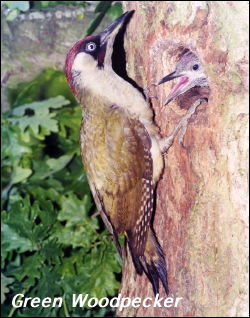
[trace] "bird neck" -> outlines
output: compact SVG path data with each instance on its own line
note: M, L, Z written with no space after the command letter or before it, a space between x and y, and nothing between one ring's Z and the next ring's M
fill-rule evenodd
M130 116L137 118L143 122L152 122L153 113L149 106L140 92L129 83L120 77L113 71L111 67L106 67L106 68L87 73L79 72L74 76L74 86L76 91L76 95L83 108L89 112L95 113L97 112L100 114L107 111L109 107L116 105L126 110Z

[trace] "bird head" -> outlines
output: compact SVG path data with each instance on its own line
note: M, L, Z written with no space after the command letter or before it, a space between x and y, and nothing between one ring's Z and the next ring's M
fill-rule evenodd
M165 105L174 100L180 95L186 92L192 88L196 86L208 86L208 82L200 61L195 54L191 52L187 52L181 57L176 66L175 71L169 74L163 78L158 82L158 85L174 79L178 78L177 82L174 86L167 98L164 104Z
M116 36L121 28L130 18L133 15L134 11L128 11L118 18L103 31L98 34L85 37L85 38L77 42L70 50L67 55L64 68L66 75L67 80L71 88L72 91L76 96L77 92L77 87L80 83L76 80L78 79L80 74L83 74L84 78L88 79L88 77L94 76L98 80L97 72L102 72L107 69L112 68L112 60L113 46Z

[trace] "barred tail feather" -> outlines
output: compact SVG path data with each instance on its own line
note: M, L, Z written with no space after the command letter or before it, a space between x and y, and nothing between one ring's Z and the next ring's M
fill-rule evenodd
M144 270L140 260L132 246L129 239L128 238L127 242L130 252L130 254L132 258L133 263L135 267L136 271L139 275L143 275L142 274Z
M166 294L169 294L168 282L167 277L167 271L164 253L154 233L150 228L144 254L141 258L143 266L145 272L152 284L153 288L155 294L159 293L159 280L161 281L164 288Z
M155 295L159 293L159 281L161 281L165 291L168 296L169 292L167 276L167 271L165 259L163 251L160 245L154 232L150 229L148 232L148 236L145 247L144 254L145 255L139 256L135 254L135 250L131 248L128 239L128 243L134 265L136 269L137 273L141 275L143 271L144 271L150 281L152 285L153 289Z

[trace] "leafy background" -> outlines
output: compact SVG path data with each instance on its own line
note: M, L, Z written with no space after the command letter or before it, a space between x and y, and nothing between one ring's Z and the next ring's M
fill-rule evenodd
M20 83L15 89L9 89L8 93L11 109L2 115L2 145L1 149L2 161L2 266L1 281L2 317L101 317L115 315L109 308L71 308L72 294L88 294L95 298L111 297L117 294L120 283L121 262L110 236L97 216L93 216L95 208L80 158L79 147L79 130L81 118L81 111L69 89L63 73L53 69L45 69L38 77L27 83ZM64 297L63 308L28 308L16 309L11 306L11 299L18 293L22 293L27 297ZM93 33L106 13L114 19L122 13L120 3L110 1L96 2L96 15L86 33ZM62 1L6 1L9 11L7 18L12 19L22 11L30 10L35 4L36 8L45 8L58 5ZM63 1L68 4L87 6L91 2L81 1Z

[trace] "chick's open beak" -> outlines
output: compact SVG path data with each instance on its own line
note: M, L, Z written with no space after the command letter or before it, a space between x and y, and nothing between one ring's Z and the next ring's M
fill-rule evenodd
M181 75L177 75L175 71L171 73L161 79L158 83L158 85L159 85L166 82L170 81L180 76Z
M170 102L175 99L181 94L184 92L189 80L189 78L188 77L181 74L177 74L176 72L173 72L163 78L158 82L158 86L159 85L168 81L170 81L176 78L180 77L179 81L176 83L164 103L164 105L166 105Z

